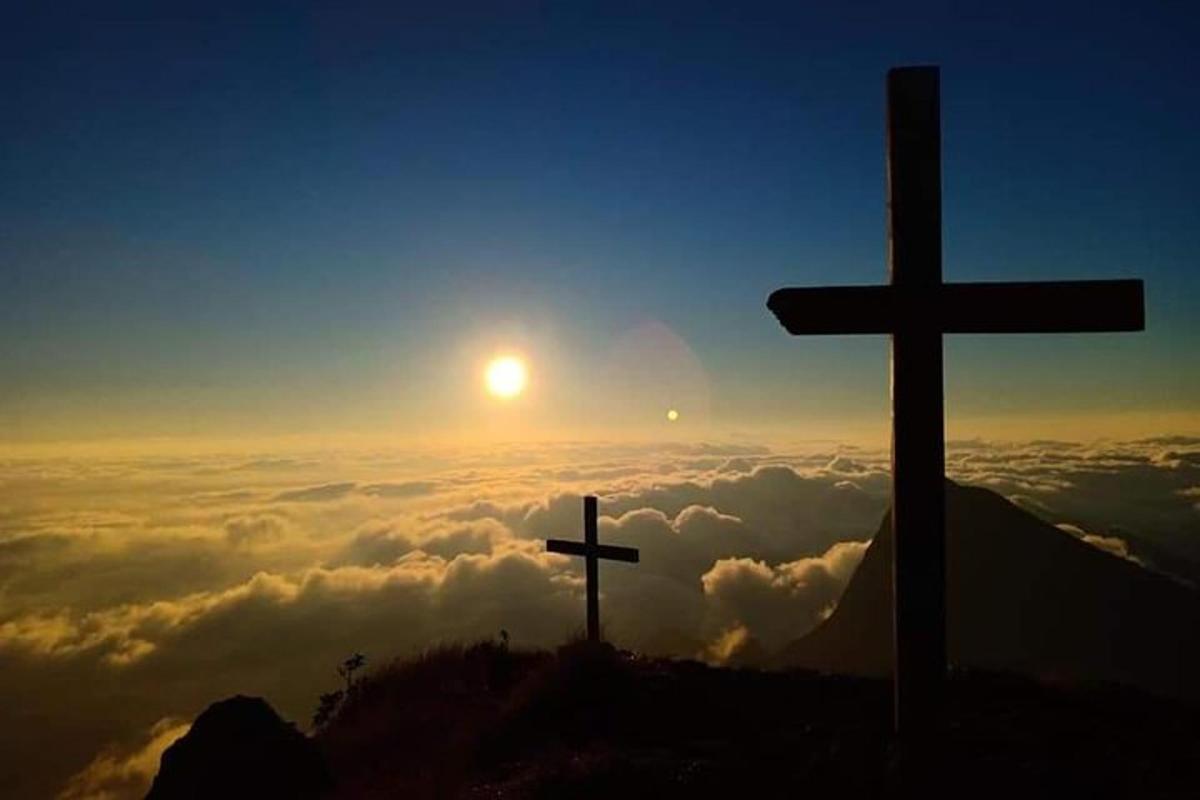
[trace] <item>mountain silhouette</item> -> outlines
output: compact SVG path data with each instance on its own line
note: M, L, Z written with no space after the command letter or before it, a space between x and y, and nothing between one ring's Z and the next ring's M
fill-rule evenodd
M1095 547L1035 517L991 491L946 482L947 644L951 665L1020 672L1051 680L1125 683L1154 693L1200 699L1200 593L1182 582ZM833 614L813 631L784 648L777 661L781 664L830 672L877 676L892 673L892 536L890 519L886 516Z
M145 800L187 800L205 798L314 798L322 796L330 787L330 776L318 751L310 739L282 720L264 699L239 695L212 704L196 718L188 733L163 752L160 769Z

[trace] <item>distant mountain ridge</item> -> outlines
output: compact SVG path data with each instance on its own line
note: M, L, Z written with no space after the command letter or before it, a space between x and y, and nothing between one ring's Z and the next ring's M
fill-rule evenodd
M1051 679L1123 683L1163 695L1200 699L1200 593L1183 583L1095 547L1039 519L991 491L947 482L947 631L949 658L953 665L1016 671ZM783 649L778 663L832 672L879 676L892 672L892 539L890 518L886 516L833 614L813 631Z

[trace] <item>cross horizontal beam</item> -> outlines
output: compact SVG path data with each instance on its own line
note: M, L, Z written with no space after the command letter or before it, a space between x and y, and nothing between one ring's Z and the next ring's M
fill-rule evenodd
M788 332L795 335L830 334L884 334L904 330L926 330L947 333L1057 333L1144 330L1144 289L1142 280L1085 280L1054 282L945 283L921 286L857 286L780 289L771 294L767 305Z
M609 545L593 545L583 542L555 539L546 539L546 551L585 557L590 556L602 559L634 563L639 563L639 551L633 548Z

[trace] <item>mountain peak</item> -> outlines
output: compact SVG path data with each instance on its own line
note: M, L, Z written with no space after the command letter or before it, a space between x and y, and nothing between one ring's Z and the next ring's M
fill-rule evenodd
M321 796L330 784L329 775L319 754L311 741L279 716L263 698L238 695L212 704L196 718L189 732L163 752L161 767L145 800L181 800L185 798L263 798L267 797L312 798Z
M1122 683L1173 696L1200 697L1200 688L1194 678L1200 668L1200 595L1193 589L1044 522L991 491L947 482L946 502L947 647L952 665L1016 671L1045 678ZM886 516L834 613L812 632L788 646L780 656L781 663L826 671L879 676L891 673L892 539L890 516Z

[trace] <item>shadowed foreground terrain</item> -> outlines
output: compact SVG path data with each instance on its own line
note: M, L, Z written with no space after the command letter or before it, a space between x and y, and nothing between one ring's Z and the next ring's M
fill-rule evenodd
M897 792L894 746L889 730L890 684L884 680L715 668L688 661L648 660L604 646L569 644L556 653L511 651L486 641L469 648L448 648L380 669L359 683L343 708L314 737L325 765L293 765L316 774L328 767L336 786L327 796L338 798L536 798L644 796L679 797L774 797L822 790L859 798ZM948 735L938 748L944 788L960 796L1009 796L1016 791L1062 791L1074 796L1192 796L1200 776L1200 708L1174 704L1131 690L1101 686L1051 685L998 674L957 674L950 684Z

